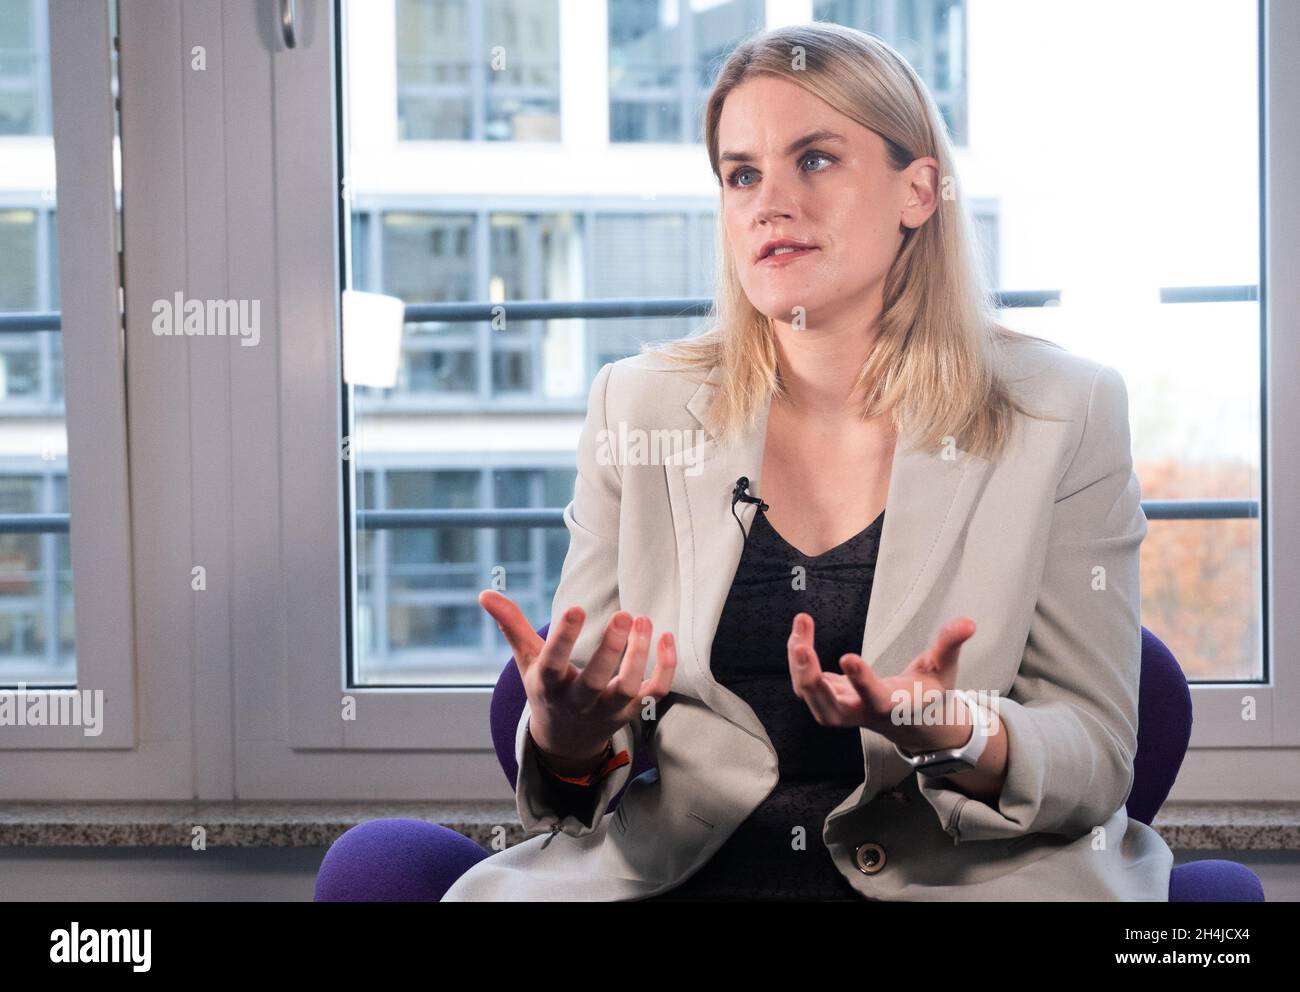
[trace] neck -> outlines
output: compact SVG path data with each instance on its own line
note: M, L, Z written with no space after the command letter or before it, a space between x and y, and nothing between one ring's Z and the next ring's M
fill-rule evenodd
M854 389L859 371L871 353L878 336L877 329L864 330L859 321L850 326L793 329L792 325L773 321L779 374L787 398L782 405L787 413L820 421L858 421L865 388Z

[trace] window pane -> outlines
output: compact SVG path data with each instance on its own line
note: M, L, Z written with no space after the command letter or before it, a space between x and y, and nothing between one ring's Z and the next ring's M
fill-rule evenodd
M684 34L674 0L666 4L656 0L609 0L610 139L616 142L638 141L673 142L681 140L685 69L685 50L681 39Z
M490 0L486 5L488 47L494 58L487 74L487 103L483 137L490 140L519 141L560 141L560 104L559 15L558 0Z
M1121 372L1128 386L1134 460L1144 500L1260 500L1258 412L1260 408L1259 305L1255 302L1188 304L1130 303L1105 310L1071 305L1067 294L1065 306L1006 311L1003 322L1111 364ZM1259 519L1161 519L1150 510L1148 532L1141 549L1142 622L1170 647L1190 681L1219 681L1262 677L1261 575L1263 567Z
M574 451L593 375L600 365L636 352L642 342L678 336L704 324L703 319L523 319L510 309L512 302L703 296L712 288L717 189L697 136L689 133L717 62L749 30L762 27L762 1L611 3L609 20L583 17L562 25L560 3L397 1L392 44L360 31L345 44L349 146L345 152L353 287L395 296L409 305L477 302L492 319L419 319L405 323L394 385L347 388L354 430L346 471L355 472L359 520L355 530L352 679L358 685L494 683L510 651L495 624L476 603L482 588L501 587L539 626L546 621L569 543L559 515L574 494ZM628 140L661 140L677 147L676 178L611 160L619 135L605 141L605 106L565 120L566 145L539 152L533 142L560 138L560 29L567 42L611 68L613 116L621 98L659 117ZM430 515L444 510L549 511L547 526L434 521L416 526L367 526L371 514L396 510ZM397 107L365 79L396 78ZM474 141L453 151L407 141L413 138ZM660 206L655 195L666 184L695 191Z
M402 211L383 214L383 291L412 302L462 301L472 299L475 290L473 249L476 218L467 214L443 215Z
M1261 525L1247 508L1260 500L1261 315L1255 295L1259 282L1258 39L1255 4L1200 5L1197 16L1172 0L1135 5L1077 0L1048 4L1010 0L970 6L972 72L979 74L978 130L972 132L960 164L973 196L995 206L1000 285L1007 290L1061 290L1061 305L1003 311L1004 324L1058 341L1070 350L1115 366L1128 388L1134 459L1144 500L1222 500L1238 516L1221 519L1168 519L1148 508L1149 530L1142 548L1142 622L1167 643L1192 681L1263 678ZM1132 161L1116 149L1158 149L1160 161L1180 163L1144 189L1135 210ZM1104 50L1108 61L1141 68L1136 74L1095 72L1095 53ZM1160 302L1180 286L1221 302ZM1214 141L1205 140L1207 119L1216 121ZM1118 17L1126 18L1124 33L1112 31Z
M740 40L765 26L765 0L609 0L610 139L614 142L701 142L703 104L721 63Z
M703 112L708 93L725 58L744 37L763 28L765 19L765 0L730 0L720 3L709 0L690 0L689 26L691 33L690 55L694 90L689 94L691 131L682 140L703 143Z
M67 440L64 413L63 346L59 329L15 329L18 315L60 312L56 210L56 149L52 135L49 32L46 0L0 0L0 209L0 647L0 686L76 686L78 674L74 649L74 611L67 494ZM110 25L115 34L116 3L108 3ZM48 518L48 522L32 522L35 515Z
M395 43L350 45L346 173L354 178L352 284L419 303L478 302L493 318L409 321L394 387L349 390L357 431L353 464L381 511L397 496L388 474L423 479L405 491L410 509L552 510L547 527L437 522L421 528L359 528L354 680L490 685L510 652L475 595L500 579L539 627L546 620L568 541L557 514L573 495L573 451L592 377L601 365L705 325L705 319L629 318L522 320L508 306L519 301L708 297L717 253L717 188L701 143L699 114L722 57L764 21L762 0L606 0L607 18L562 22L548 5L398 1ZM1224 5L1214 17L1192 15L1173 0L1154 0L1137 11L1114 0L972 4L957 0L811 0L812 15L874 32L898 47L925 81L951 132L985 271L1000 290L1063 290L1062 305L1008 310L1003 320L1120 369L1129 387L1135 455L1144 499L1253 500L1259 499L1259 311L1250 294L1237 302L1161 303L1161 287L1254 287L1259 284L1256 27L1252 5ZM1167 520L1153 509L1143 560L1144 621L1172 646L1192 678L1255 678L1261 674L1259 518ZM566 92L565 144L540 152L528 143L559 118L559 37L609 71L609 104L593 109L580 93ZM1134 211L1131 149L1154 148L1180 168L1143 187L1141 211ZM392 73L399 82L397 109L354 81ZM1139 75L1096 73L1097 51L1140 68ZM475 140L453 151L400 143L419 136ZM652 159L629 157L626 142L657 142ZM1223 133L1208 148L1203 135L1207 107ZM396 113L397 127L375 127Z
M6 311L21 311L35 309L38 295L37 283L38 279L37 228L40 215L35 209L0 209L0 250L8 264L0 268L0 306Z
M515 300L574 300L583 296L585 247L582 218L568 212L556 214L492 213L490 219L488 299L497 304ZM570 320L530 321L510 318L508 307L491 332L493 393L578 399L587 385L563 370L582 367L582 322Z
M407 140L449 140L558 141L560 137L559 0L398 0L396 7L396 57L398 137Z
M396 0L396 60L399 138L425 140L463 140L471 137L471 75L470 6L468 0Z
M50 135L49 107L50 89L47 19L45 0L0 0L0 137Z
M954 142L959 145L967 144L967 102L965 70L966 18L966 0L814 0L815 20L838 23L878 35L899 51L925 82L941 111ZM1076 0L1067 0L1066 7Z
M469 301L476 295L475 246L477 219L474 215L390 210L382 215L381 273L377 290L410 303ZM409 323L396 390L399 394L428 397L447 393L475 393L478 389L476 342L479 334L471 325L454 325L437 322Z
M593 234L592 295L596 298L642 297L680 298L707 294L710 259L703 254L701 242L712 239L713 217L676 213L617 214L613 212L596 216ZM598 321L593 328L596 367L637 352L643 342L661 341L680 336L689 330L689 323L675 318L612 318Z

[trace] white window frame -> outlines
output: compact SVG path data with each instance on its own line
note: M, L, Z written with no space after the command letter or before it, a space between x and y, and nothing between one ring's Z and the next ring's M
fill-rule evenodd
M104 541L105 556L74 540L79 649L103 638L129 641L132 606L136 620L135 668L126 670L138 693L139 728L123 754L7 753L3 795L25 798L465 799L509 797L488 730L491 689L353 689L359 719L345 720L342 440L338 299L341 282L338 236L346 216L337 170L335 0L297 0L297 47L285 47L273 4L133 1L121 7L127 366L132 518L137 525L133 602L120 603L127 524L112 525L125 482L123 460L101 477L79 468L113 461L116 405L100 371L112 358L77 336L78 300L64 294L69 360L70 499L80 538ZM1286 0L1261 0L1266 51L1261 78L1265 124L1261 301L1266 317L1265 515L1270 681L1256 686L1195 684L1196 726L1174 799L1300 799L1300 727L1289 716L1300 702L1300 618L1286 608L1300 596L1300 447L1294 443L1300 400L1286 371L1300 365L1300 288L1287 278L1300 260L1300 69L1288 57L1300 44L1300 7ZM226 339L153 337L149 304L183 289L189 298L260 299L261 343L252 349ZM115 282L74 279L76 247L104 241L104 204L76 211L75 189L65 189L59 213L83 214L61 256L65 287L83 282L102 304ZM1242 696L1257 699L1258 720L1241 720ZM207 70L189 68L194 45L206 46ZM193 565L207 568L207 589L191 590ZM84 92L89 42L74 79ZM578 96L566 82L564 113ZM53 0L64 16L78 3Z
M189 753L166 740L148 740L153 725L140 718L151 693L143 684L137 698L134 666L131 521L128 497L126 399L119 289L113 149L114 131L109 13L106 4L51 0L49 7L52 133L57 189L61 328L64 364L68 478L77 673L77 690L28 689L54 698L85 690L103 691L102 734L87 737L82 726L6 726L0 729L5 774L0 779L0 797L55 799L74 793L107 798L127 785L171 782ZM147 758L116 752L134 748Z
M1171 797L1203 800L1300 799L1300 777L1294 772L1300 759L1300 722L1293 718L1300 701L1300 619L1291 607L1300 591L1300 504L1293 496L1300 488L1300 447L1294 442L1300 421L1300 396L1292 370L1300 365L1300 289L1291 277L1300 261L1300 127L1296 126L1300 103L1300 69L1291 56L1300 40L1300 7L1282 0L1260 0L1260 104L1262 116L1261 169L1261 280L1259 297L1264 329L1264 401L1261 522L1264 544L1263 609L1268 680L1257 684L1196 684L1191 687L1195 716L1189 752ZM1248 702L1255 706L1252 720L1245 717Z
M1197 684L1192 687L1196 716L1192 745L1176 791L1190 798L1300 798L1294 770L1300 744L1300 724L1285 717L1300 703L1300 626L1295 615L1278 608L1300 595L1300 513L1288 497L1300 479L1300 454L1294 445L1269 443L1264 463L1267 482L1264 525L1269 547L1268 648L1271 668L1269 681L1257 685ZM342 750L488 748L487 691L449 689L352 690L365 717L347 725L339 720L343 646L311 637L333 627L321 576L332 575L336 554L332 544L301 563L299 575L286 574L288 584L305 592L290 614L290 643L310 643L315 656L290 652L290 740L299 747L332 747ZM1268 387L1265 437L1291 439L1300 420L1300 399L1283 371L1300 365L1300 300L1282 277L1300 258L1296 218L1300 141L1295 128L1300 72L1287 56L1300 42L1300 9L1279 0L1263 0L1261 98L1266 133L1262 211L1266 216L1261 301L1267 315L1266 356ZM314 402L316 413L298 418L303 434L285 437L286 452L316 451L313 463L285 464L285 483L296 492L297 517L285 527L300 527L304 547L313 533L342 533L344 525L333 497L326 506L321 494L336 466L321 427L337 421L337 395L323 388L310 395L306 383L324 384L333 359L303 342L293 352L318 358L300 393L285 402ZM318 275L316 290L301 290L305 301L326 299L326 279L335 280L339 261L328 252L334 232L304 233L326 214L326 189L332 198L336 177L324 172L331 122L321 108L297 105L276 119L292 126L295 148L311 148L312 180L321 197L311 222L299 218L296 274L305 275L309 256ZM1242 696L1254 698L1257 719L1242 718ZM423 787L414 791L399 787L391 796L430 795ZM308 167L305 161L296 171L301 191ZM319 130L310 134L305 121L311 114ZM439 789L436 795L451 797L466 793ZM278 90L276 100L293 99L290 91ZM338 531L326 529L331 520L338 520ZM323 93L323 83L307 89ZM286 323L286 337L297 332ZM306 313L295 305L287 313Z

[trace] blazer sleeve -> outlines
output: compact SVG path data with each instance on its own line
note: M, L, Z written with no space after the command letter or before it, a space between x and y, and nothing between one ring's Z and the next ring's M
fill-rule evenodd
M1080 441L1056 492L1045 563L1023 659L1009 692L995 699L995 713L1007 735L1008 755L1004 788L993 806L950 787L947 779L918 776L918 790L932 804L955 843L1044 832L1080 836L1108 820L1126 801L1134 778L1141 655L1139 549L1148 529L1131 454L1127 390L1121 375L1110 366L1101 366L1094 377Z
M574 495L564 511L564 522L571 538L552 606L551 622L554 627L568 608L578 604L587 615L570 659L581 670L599 645L608 621L620 608L618 577L618 542L622 477L607 441L607 401L614 364L606 363L597 374L590 390L587 411L577 450L577 472ZM622 766L585 792L556 789L556 783L541 770L527 741L527 728L532 709L526 701L516 734L515 747L518 769L516 796L518 813L526 834L552 831L556 827L575 838L593 832L612 799L630 776L631 762ZM634 759L634 729L629 724L613 736L614 754L625 750Z

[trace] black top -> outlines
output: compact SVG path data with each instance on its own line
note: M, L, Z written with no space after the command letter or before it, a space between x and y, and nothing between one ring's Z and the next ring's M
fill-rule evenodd
M784 540L759 510L755 517L720 619L709 664L715 679L751 705L778 753L780 779L776 787L700 870L674 889L645 901L705 899L855 901L863 899L836 867L821 838L824 818L864 780L864 761L859 728L822 726L792 689L786 645L797 613L806 612L814 618L814 647L824 671L841 672L838 659L845 653L860 653L885 512L853 538L817 556L808 557ZM803 581L792 569L803 566Z
M845 653L860 653L885 512L853 538L817 556L807 557L783 539L760 510L755 516L716 631L709 665L715 679L751 706L777 750L780 778L775 788L699 871L674 889L646 900L773 900L858 901L863 899L836 867L821 838L824 818L864 780L863 753L859 728L822 727L791 686L786 645L796 614L807 611L815 620L814 645L823 670L840 672L839 659ZM598 814L593 808L597 790L551 781L562 806L578 810L589 826Z

